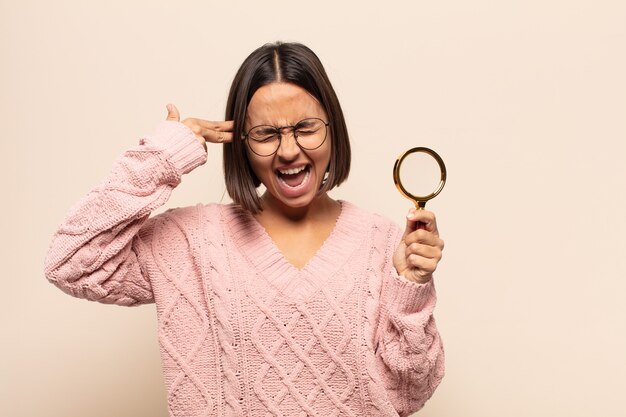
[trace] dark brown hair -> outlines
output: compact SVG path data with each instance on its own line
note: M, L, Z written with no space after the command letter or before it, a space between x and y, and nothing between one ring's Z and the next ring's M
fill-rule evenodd
M331 146L331 156L328 169L328 176L318 193L323 193L342 183L349 176L351 153L346 124L340 104L321 62L315 53L303 44L278 42L261 46L248 56L239 69L232 83L227 102L225 120L234 120L233 142L224 144L223 157L226 188L233 201L252 213L256 213L261 210L259 197L255 189L261 184L253 171L248 160L246 146L242 139L247 108L252 97L259 88L273 82L285 82L294 84L304 89L319 101L329 118L329 126L332 139Z

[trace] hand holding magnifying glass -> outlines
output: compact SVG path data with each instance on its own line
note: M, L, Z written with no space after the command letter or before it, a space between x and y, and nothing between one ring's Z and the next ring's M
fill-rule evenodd
M394 255L394 265L399 274L412 281L419 283L429 282L441 258L444 242L439 236L437 225L434 213L424 210L426 202L438 195L444 187L447 176L446 168L440 156L430 148L418 147L411 149L399 156L395 163L393 173L394 183L402 195L414 202L415 208L410 211L407 217L407 226L401 241Z

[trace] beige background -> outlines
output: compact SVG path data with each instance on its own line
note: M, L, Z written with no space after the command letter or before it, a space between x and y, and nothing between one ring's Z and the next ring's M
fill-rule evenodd
M422 145L436 148L447 162L450 180L443 193L428 206L436 212L447 248L437 276L439 299L437 318L447 352L447 377L420 415L434 417L625 416L626 345L626 221L622 210L626 204L626 2L620 1L565 0L360 2L316 1L211 2L161 1L0 1L0 124L2 178L6 188L1 209L3 283L1 308L0 416L167 416L157 345L154 305L130 309L74 300L45 282L41 267L50 237L70 206L104 177L114 158L165 117L165 103L174 102L185 116L221 118L229 85L240 62L259 44L279 39L302 41L314 49L325 64L345 110L354 149L354 166L349 182L333 194L373 211L384 213L401 223L410 204L396 193L390 174L395 157L409 146ZM207 163L186 177L167 207L223 200L220 148L213 146Z

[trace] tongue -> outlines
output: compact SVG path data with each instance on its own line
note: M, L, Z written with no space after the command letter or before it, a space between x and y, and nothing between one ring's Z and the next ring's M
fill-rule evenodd
M281 179L290 186L293 187L300 185L305 177L308 170L305 169L296 174L280 174Z

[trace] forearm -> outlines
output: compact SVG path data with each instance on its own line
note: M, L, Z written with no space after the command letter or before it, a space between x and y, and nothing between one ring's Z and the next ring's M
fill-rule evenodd
M394 405L401 414L414 412L421 408L431 396L443 377L444 371L444 352L442 342L436 327L433 311L436 303L435 289L432 280L424 284L409 282L399 277L390 276L383 285L381 297L381 309L377 339L377 356L379 360L379 367L388 386L392 387L388 392Z
M179 123L161 122L153 135L143 138L139 146L126 152L116 160L112 169L101 185L95 188L73 208L55 233L45 263L45 272L48 279L69 294L98 301L131 304L150 301L149 284L141 271L136 251L142 242L133 241L153 210L165 203L184 173L188 172L206 160L206 153L188 128Z

